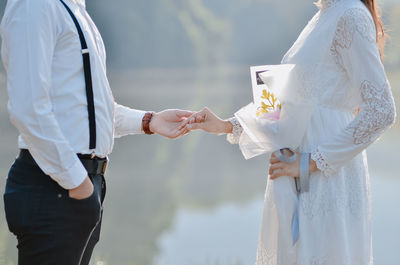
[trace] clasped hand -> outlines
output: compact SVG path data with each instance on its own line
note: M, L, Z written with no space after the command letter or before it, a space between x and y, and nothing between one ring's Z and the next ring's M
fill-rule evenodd
M194 130L202 129L207 132L219 135L222 134L232 133L232 125L229 121L223 120L216 115L209 109L206 107L201 110L201 111L194 113L188 118L184 121L180 127L180 129L184 130L187 132Z
M221 119L210 110L207 107L198 112L179 110L165 110L154 115L150 123L150 131L171 139L174 139L186 134L193 130L201 129L207 132L217 134L232 133L232 126L230 122Z

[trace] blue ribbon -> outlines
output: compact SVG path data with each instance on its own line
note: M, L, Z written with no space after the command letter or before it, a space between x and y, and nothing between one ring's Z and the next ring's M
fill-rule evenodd
M300 160L300 188L298 184L297 179L295 179L296 188L298 199L300 192L308 192L309 188L309 153L301 153ZM292 240L294 246L299 238L299 219L298 204L298 200L295 205L294 212L292 218ZM295 152L293 155L289 156L284 155L282 152L285 149L281 149L274 152L275 156L282 162L290 163L294 163L297 159L297 155Z
M298 203L296 203L292 219L292 238L293 246L295 245L299 238L299 220L298 207Z
M300 176L300 186L301 192L308 192L309 190L309 166L310 154L306 153L301 153L300 160L300 166L299 170Z

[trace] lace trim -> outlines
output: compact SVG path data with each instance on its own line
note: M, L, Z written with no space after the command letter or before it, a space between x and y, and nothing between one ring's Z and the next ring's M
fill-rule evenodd
M232 125L233 127L232 132L231 134L227 134L227 141L232 144L238 144L240 140L240 137L243 131L243 129L238 120L234 117L228 120Z
M324 175L329 176L331 176L335 174L336 172L330 165L327 161L323 153L321 152L318 149L312 153L311 154L311 159L315 161L318 169L324 173Z
M354 144L358 145L370 143L378 139L385 129L394 123L396 114L395 115L393 97L391 96L389 84L387 82L380 86L375 86L371 81L364 81L361 85L361 95L364 103L362 111L360 113L353 122L349 125L348 129L352 132Z
M340 51L344 49L349 49L352 45L355 33L357 33L369 42L374 43L376 42L376 31L374 23L370 15L367 11L360 8L353 8L346 11L340 19L338 23L334 38L330 49L336 63L343 69L343 64L341 56Z

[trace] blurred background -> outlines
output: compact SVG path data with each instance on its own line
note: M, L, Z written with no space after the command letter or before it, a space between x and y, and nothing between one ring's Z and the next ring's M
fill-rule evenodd
M267 180L267 159L264 155L245 162L237 146L229 145L224 136L214 136L199 132L194 133L173 142L157 136L133 136L117 139L107 175L108 183L101 242L95 250L93 264L112 265L245 265L254 264L263 203L263 196ZM223 118L230 118L236 110L252 101L249 66L279 63L281 58L317 9L310 0L116 0L87 0L87 7L104 38L108 53L108 69L110 82L117 102L139 109L158 111L167 108L199 109L206 105ZM398 206L400 202L400 175L399 171L400 127L398 123L368 150L372 183L374 246L375 265L399 265L400 212ZM391 36L386 49L385 64L397 104L400 110L400 4L398 0L386 0L382 2L384 21ZM0 132L1 136L0 167L0 193L3 193L8 170L18 151L16 146L17 132L9 121L6 108L7 98L4 69L0 67ZM16 239L8 232L1 200L0 207L0 265L16 265ZM0 1L0 11L4 10L5 0Z

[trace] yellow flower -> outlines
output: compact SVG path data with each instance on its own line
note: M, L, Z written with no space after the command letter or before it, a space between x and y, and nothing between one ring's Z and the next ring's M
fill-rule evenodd
M266 101L267 102L261 101L261 106L257 109L256 113L257 117L261 117L263 114L276 111L281 109L281 103L279 102L277 97L272 93L264 89L262 92L261 99Z

